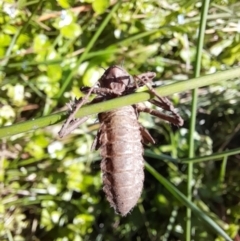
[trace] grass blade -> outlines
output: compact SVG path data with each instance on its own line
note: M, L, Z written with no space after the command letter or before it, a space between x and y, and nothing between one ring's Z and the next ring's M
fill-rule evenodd
M113 8L112 9L102 23L98 29L87 46L85 50L78 60L76 64L76 67L73 69L72 70L64 82L60 90L57 98L59 98L63 93L69 84L72 79L72 78L75 73L75 72L79 66L86 57L86 56L93 46L104 29L108 23L111 18L111 17L116 10L117 10L121 3L121 1L117 1Z
M215 222L207 215L192 202L188 200L188 198L182 193L172 184L165 178L155 170L152 166L145 162L145 166L148 171L168 190L171 194L183 204L189 208L197 217L201 219L210 227L217 233L227 240L228 241L232 241L232 240L224 230Z
M165 96L184 91L192 89L192 88L201 87L222 81L240 76L240 68L237 68L225 71L224 71L209 75L179 82L164 86L161 86L155 89L161 96ZM91 105L87 105L82 107L77 114L76 117L81 117L91 115L121 107L134 104L148 100L153 97L148 91L144 91L121 97L103 102ZM60 112L54 114L16 124L0 128L0 138L10 136L28 131L34 130L48 126L58 123L66 118L66 112Z
M196 63L194 71L194 77L199 77L200 73L201 65L201 61L203 45L204 38L206 26L207 17L209 6L209 4L210 0L203 0L202 3L201 17L199 33L198 39L197 50L196 59ZM195 148L194 143L194 135L196 123L197 107L198 96L197 95L197 88L195 88L192 92L192 103L191 116L189 134L189 158L194 157L195 153L194 152ZM188 166L188 172L187 191L187 195L190 202L192 199L192 191L193 167L193 163L189 163ZM191 209L187 207L186 214L187 217L186 222L186 241L191 241Z

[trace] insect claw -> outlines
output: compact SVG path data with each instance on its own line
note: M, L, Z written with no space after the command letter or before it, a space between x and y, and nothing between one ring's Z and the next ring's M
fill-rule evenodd
M72 111L72 106L71 101L70 103L66 103L66 105L69 111Z

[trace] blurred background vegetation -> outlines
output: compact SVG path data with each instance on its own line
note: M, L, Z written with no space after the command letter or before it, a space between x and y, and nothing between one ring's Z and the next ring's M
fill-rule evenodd
M122 64L132 75L154 70L157 74L156 83L161 85L191 78L194 74L194 66L202 2L179 0L175 1L141 0L123 1L93 0L24 1L5 0L0 2L0 125L4 126L33 119L66 109L65 105L69 100L82 95L79 89L82 85L92 85L109 65ZM180 202L157 180L147 170L142 197L138 204L128 216L123 218L115 214L107 202L102 189L100 170L100 158L98 152L91 152L90 147L97 130L96 115L63 140L59 139L58 134L61 124L29 132L2 138L0 144L0 240L8 241L37 240L77 241L86 240L185 240L186 206ZM240 143L239 104L240 78L199 89L199 96L194 137L196 158L238 148ZM240 206L239 182L240 156L236 154L217 162L213 159L196 163L193 169L193 202L229 235L234 240L239 240ZM185 121L184 127L175 128L147 114L141 114L140 122L150 131L157 143L151 146L146 147L145 160L185 195L187 188L187 163L173 162L178 158L187 158L189 146L188 141L191 110L191 91L175 94L170 98ZM236 0L210 1L202 58L201 76L238 66L240 62L240 2ZM195 240L225 240L195 215L192 215L192 235Z

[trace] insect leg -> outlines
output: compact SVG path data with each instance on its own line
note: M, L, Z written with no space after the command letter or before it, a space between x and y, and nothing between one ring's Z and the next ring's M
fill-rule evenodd
M165 97L161 97L154 89L151 85L148 85L149 82L150 84L152 79L149 79L148 76L144 75L140 75L138 76L134 76L140 81L146 85L150 92L152 94L157 97L158 101L158 104L154 103L152 104L155 104L160 107L164 109L172 112L175 113L175 111L174 107L170 101ZM151 99L150 102L152 101Z
M106 133L107 135L105 128L103 124L101 124L101 125L93 142L91 148L91 150L98 150L101 146L102 145L106 144L107 142L107 137Z
M98 150L100 146L100 140L101 132L102 131L98 130L97 134L93 142L91 147L91 151L94 150Z
M141 125L140 124L140 129L142 137L142 142L145 144L150 144L148 143L155 144L155 141L151 135L147 130L148 129L146 129Z
M112 89L99 87L94 89L93 89L92 93L100 95L108 95L110 94L119 95L123 94L119 91L114 90ZM81 91L85 92L89 90L91 88L89 87L83 87L82 86Z
M134 74L133 78L133 82L129 84L126 88L126 89L125 93L129 94L135 92L136 90L137 89L147 84L141 80L144 79L145 79L146 82L148 82L152 83L152 79L157 75L153 72L148 72L135 76Z
M87 117L84 117L72 120L70 121L68 126L64 126L64 124L61 129L58 134L59 134L60 139L61 138L67 135L77 128L80 125L85 122L89 119L89 116L85 116Z
M70 109L70 114L58 133L61 138L69 133L74 130L76 127L87 120L86 117L85 117L78 119L74 119L74 117L78 110L87 102L89 97L96 87L94 86L92 86L89 90L86 95L78 100L75 99L74 103L69 105ZM80 124L75 124L78 120L80 123ZM82 123L81 120L84 119L84 120ZM70 125L72 126L69 126Z
M86 121L89 117L85 117L76 119L74 117L78 110L87 102L89 97L91 93L100 94L101 94L104 92L105 88L97 88L93 86L94 87L86 87L84 88L84 92L87 93L86 95L78 100L74 100L76 101L72 104L69 104L70 114L69 116L63 125L61 129L58 134L61 138L66 135L68 134L75 129L80 125ZM93 99L91 103L97 103L103 100L105 98L99 96L94 99ZM109 91L105 91L105 93L109 93ZM114 91L112 92L115 94L116 94ZM102 92L100 91L103 90Z
M174 119L174 121L168 121L171 122L175 125L180 126L184 125L183 124L183 120L179 115L174 108L173 104L169 101L169 99L165 97L161 97L152 87L153 86L148 85L148 84L151 80L152 79L148 80L147 76L143 76L146 78L139 78L139 76L134 76L137 78L145 84L148 88L150 92L151 93L158 98L156 99L158 100L152 99L154 100L149 100L149 102L157 106L162 108L163 109L171 112L173 116L169 116L170 117ZM158 111L160 113L165 116L168 116L168 115L162 113ZM167 120L166 117L165 119ZM161 116L160 118L162 118Z
M152 79L156 77L156 73L152 72L148 72L135 76L134 77L136 78L145 85L147 84L145 83L152 83Z
M157 117L158 117L173 124L177 126L181 126L183 125L183 121L181 117L177 114L177 115L170 116L172 115L168 115L158 110L156 110L149 108L142 104L136 104L136 107L139 112L145 112Z
M169 117L175 118L173 119L176 121L172 122L172 123L177 126L181 126L185 123L184 122L180 115L177 113L172 104L165 96L164 99L167 102L164 102L164 104L160 101L153 99L149 101L151 103L162 108L163 109L171 112L173 114L170 116L169 114ZM171 105L168 105L169 104Z

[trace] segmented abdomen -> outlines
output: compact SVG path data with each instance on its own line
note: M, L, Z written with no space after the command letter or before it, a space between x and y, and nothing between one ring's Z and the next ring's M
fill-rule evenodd
M136 204L142 192L144 176L144 160L142 156L143 150L141 139L140 125L139 125L134 107L128 106L115 110L99 114L99 118L101 125L99 140L100 149L100 153L102 157L101 167L103 178L103 189L109 202L114 209L124 217Z

